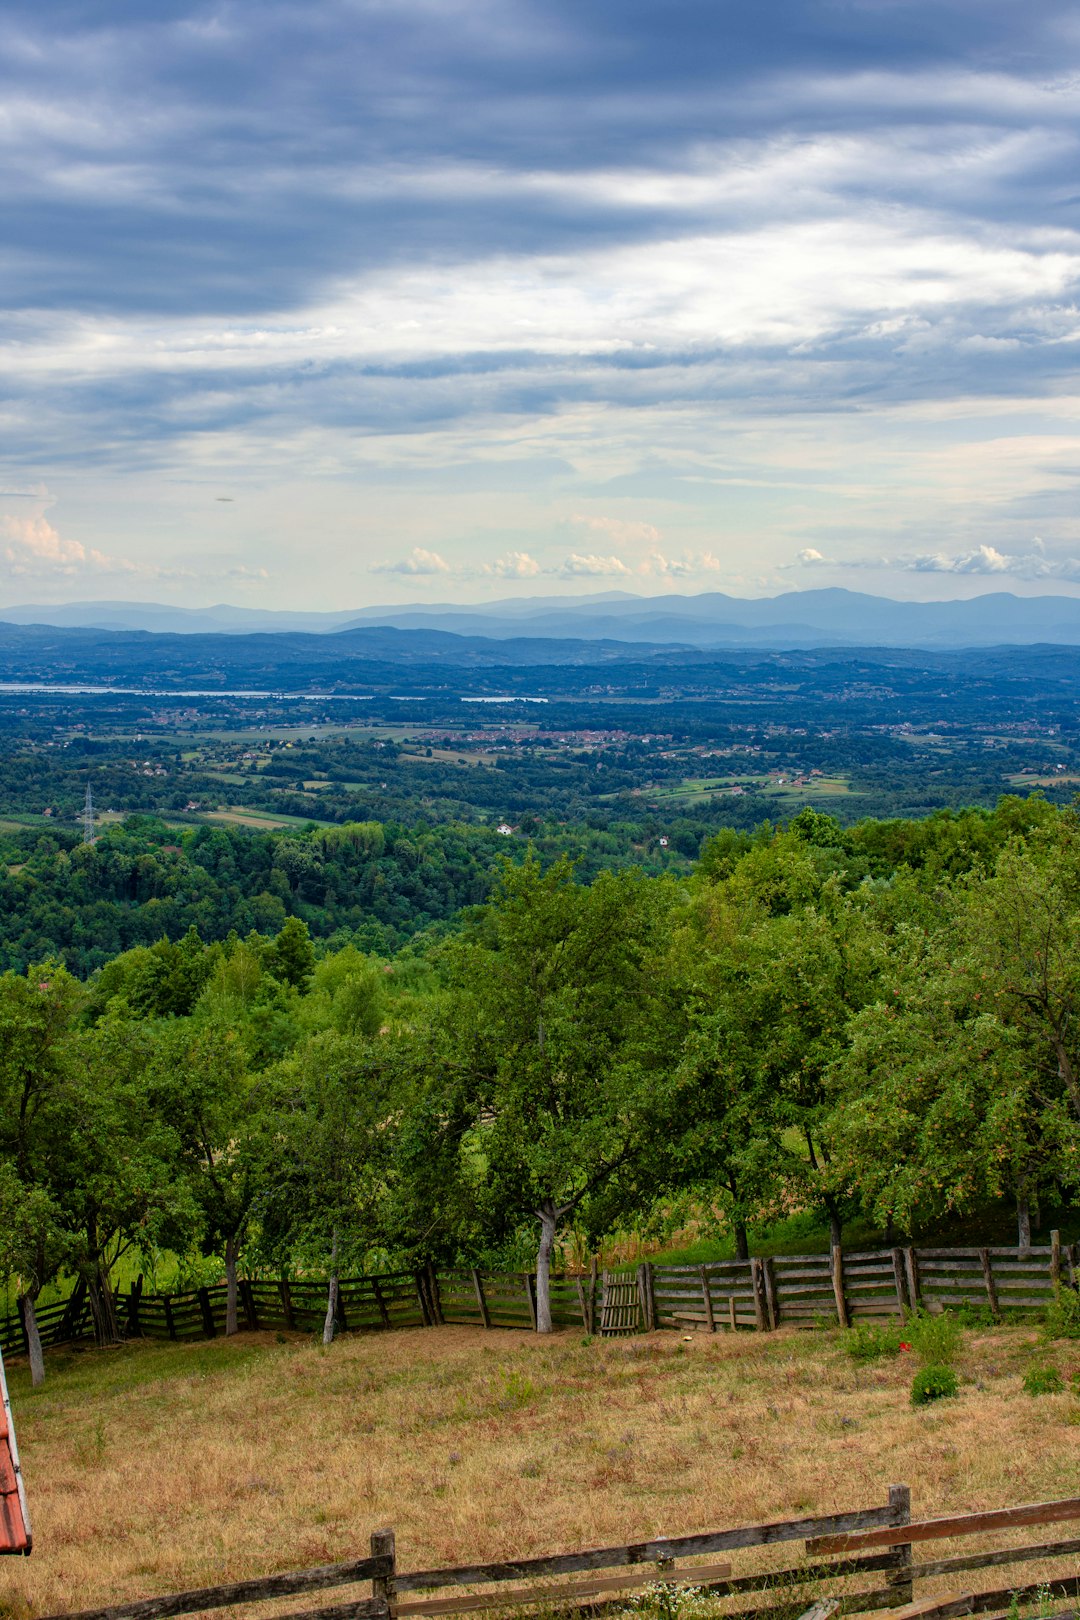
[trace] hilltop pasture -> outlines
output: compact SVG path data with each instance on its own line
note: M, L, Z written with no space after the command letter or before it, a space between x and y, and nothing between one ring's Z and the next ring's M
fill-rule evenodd
M910 1483L916 1516L1047 1499L1075 1492L1079 1402L1069 1390L1032 1399L1021 1384L1033 1361L1056 1364L1066 1380L1080 1368L1080 1346L1039 1344L1034 1328L967 1332L958 1359L960 1395L927 1408L910 1407L912 1356L902 1354L861 1367L849 1359L841 1334L784 1329L773 1335L659 1333L637 1339L583 1343L580 1335L445 1328L343 1337L327 1351L299 1335L250 1334L183 1346L133 1343L112 1351L55 1354L46 1386L32 1392L24 1364L9 1367L36 1543L33 1557L5 1569L5 1615L50 1614L363 1555L374 1528L394 1526L401 1569L528 1555L876 1504L895 1480ZM736 1574L751 1571L760 1553L736 1554Z

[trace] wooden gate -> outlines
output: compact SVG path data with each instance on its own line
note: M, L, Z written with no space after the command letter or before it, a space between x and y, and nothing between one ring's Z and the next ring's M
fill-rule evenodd
M604 1271L603 1276L603 1287L600 1331L602 1336L618 1336L634 1334L642 1330L643 1324L640 1294L635 1275L615 1274Z

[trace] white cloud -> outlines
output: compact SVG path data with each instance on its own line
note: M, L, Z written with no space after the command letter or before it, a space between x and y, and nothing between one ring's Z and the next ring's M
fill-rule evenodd
M482 573L493 576L512 579L522 579L535 578L543 571L540 564L527 552L511 551L489 564L484 564L481 569Z
M631 574L631 570L619 557L612 555L604 556L593 554L584 555L573 553L564 562L560 570L563 577L568 578L587 576L599 577L606 576L626 576Z
M1054 560L1047 557L1044 543L1036 537L1029 552L1014 554L1004 553L991 545L982 544L969 551L950 556L941 552L922 554L897 562L893 566L919 573L935 573L956 575L1011 576L1027 580L1054 579L1075 581L1080 579L1080 559L1069 557Z
M678 556L671 557L659 552L653 552L638 566L638 572L645 575L651 574L670 577L688 577L713 572L720 572L722 565L720 559L710 552L686 551Z
M610 543L617 545L641 543L656 544L661 538L660 531L651 524L641 521L626 520L602 515L572 514L569 523L606 537Z
M1047 556L1046 547L1041 538L1033 537L1028 551L1017 553L1004 552L988 542L951 554L943 550L896 556L858 556L842 559L825 556L815 548L808 547L798 552L794 563L782 566L788 569L796 567L827 567L839 570L862 570L955 576L1010 577L1027 581L1048 580L1080 581L1080 559L1073 557L1053 559Z
M450 566L440 554L422 547L414 547L405 558L395 562L387 562L372 565L370 572L397 574L412 576L431 576L451 573Z
M264 567L251 567L241 564L228 569L223 577L229 580L241 583L259 583L269 579L270 575Z
M87 571L132 573L137 571L137 566L126 559L110 557L96 549L86 547L78 541L64 539L50 522L41 514L24 517L6 516L0 519L0 534L4 538L3 556L11 573L17 577L54 574L73 576Z

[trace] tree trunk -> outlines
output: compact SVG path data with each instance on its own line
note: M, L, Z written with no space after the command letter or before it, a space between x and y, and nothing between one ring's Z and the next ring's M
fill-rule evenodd
M830 1200L829 1213L830 1237L830 1251L841 1247L842 1241L842 1222L840 1216L835 1207Z
M1021 1251L1031 1250L1031 1212L1029 1200L1025 1191L1017 1194L1018 1245Z
M323 1345L330 1345L333 1341L335 1331L338 1305L338 1233L335 1227L333 1235L326 1317L324 1323L322 1341Z
M550 1269L558 1216L557 1208L553 1200L547 1199L541 1204L536 1213L540 1221L541 1231L537 1260L536 1275L536 1329L538 1333L552 1333L550 1295Z
M240 1242L239 1234L233 1234L226 1239L225 1248L225 1264L227 1288L226 1335L231 1336L239 1332L238 1318L238 1278L237 1271Z
M121 1338L114 1297L109 1278L100 1261L86 1279L97 1344L102 1347L119 1343Z
M28 1293L19 1297L18 1304L26 1337L33 1387L39 1387L45 1380L45 1366L33 1295Z
M735 1246L735 1258L739 1261L746 1261L750 1258L746 1223L738 1219L734 1224Z

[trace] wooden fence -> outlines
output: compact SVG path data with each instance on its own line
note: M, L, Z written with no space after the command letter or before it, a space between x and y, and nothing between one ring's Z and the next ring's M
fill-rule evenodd
M1080 1498L913 1522L909 1487L890 1486L887 1503L852 1511L511 1561L413 1571L399 1569L393 1530L372 1534L369 1557L345 1563L133 1602L49 1620L157 1620L370 1582L370 1593L333 1606L274 1615L274 1620L397 1620L397 1616L446 1615L492 1610L509 1613L541 1604L548 1613L588 1610L592 1615L626 1606L627 1595L653 1585L670 1588L687 1585L716 1597L731 1620L787 1620L893 1609L898 1620L998 1612L1036 1600L1040 1605L1080 1593L1080 1539L1017 1544L1015 1531L1080 1519ZM1041 1580L984 1591L956 1591L954 1576L977 1569L1026 1565L1038 1564ZM802 1559L787 1567L763 1569L761 1556L752 1556L739 1574L728 1563L688 1561L792 1543L803 1543ZM972 1536L993 1542L979 1550L915 1562L912 1548L924 1542L956 1542ZM915 1601L915 1587L933 1581L939 1591Z
M1063 1245L1055 1232L1049 1245L1029 1248L901 1248L717 1262L702 1266L660 1266L647 1262L630 1271L554 1276L551 1285L552 1325L612 1336L662 1328L716 1331L841 1323L903 1316L914 1306L934 1312L958 1306L985 1307L995 1318L1047 1308L1061 1284L1076 1287L1080 1244ZM536 1324L535 1282L531 1273L435 1272L431 1269L340 1281L337 1326L343 1331L453 1324L528 1329ZM146 1293L141 1280L117 1300L121 1326L128 1335L183 1340L214 1337L225 1332L226 1288L224 1284L171 1294ZM323 1326L327 1288L322 1281L243 1279L238 1292L242 1326L312 1332ZM43 1345L48 1347L92 1336L93 1324L85 1290L77 1286L68 1299L40 1308L37 1315ZM25 1333L18 1313L0 1317L0 1351L18 1354L26 1349Z

